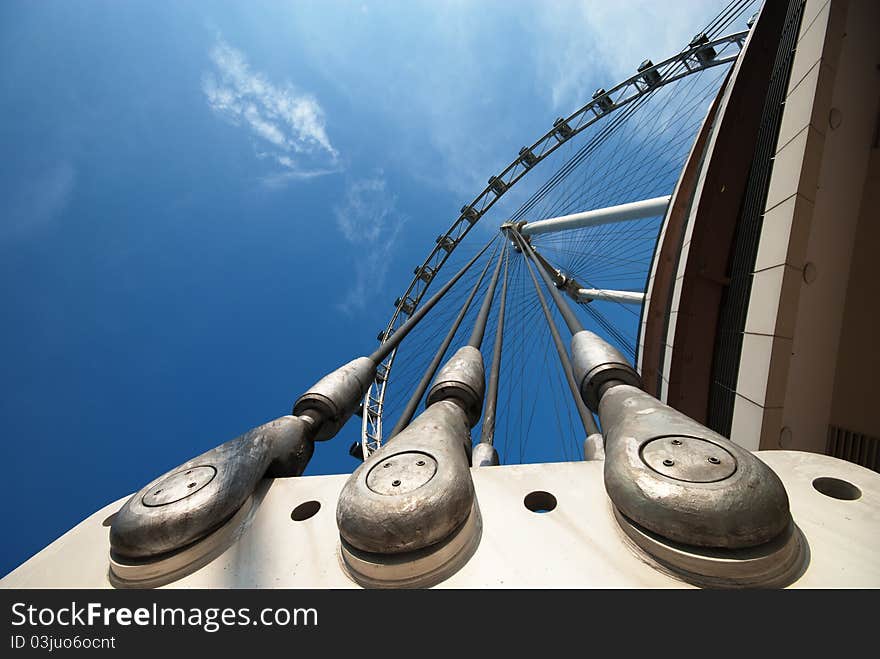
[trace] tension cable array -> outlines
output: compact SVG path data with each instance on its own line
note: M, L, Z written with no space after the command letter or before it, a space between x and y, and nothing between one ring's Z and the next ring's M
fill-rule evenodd
M583 329L579 321L574 315L570 308L557 298L559 295L542 266L537 263L532 252L525 239L516 232L511 230L512 238L519 246L525 258L525 264L531 277L558 355L577 409L584 430L588 436L600 433L594 418L581 399L579 389L573 375L571 363L568 354L536 277L529 261L533 263L541 274L557 305L569 329L572 334Z
M388 436L390 440L409 424L432 379L436 374L438 368L462 322L491 264L490 258L487 263L461 308L444 339L414 390L406 406Z

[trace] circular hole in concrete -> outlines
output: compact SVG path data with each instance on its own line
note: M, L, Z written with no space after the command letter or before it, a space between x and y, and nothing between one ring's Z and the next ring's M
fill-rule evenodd
M861 490L853 484L843 480L831 477L822 477L814 479L812 484L815 489L821 493L829 497L841 500L858 500L861 496Z
M295 521L303 521L312 517L320 510L321 506L320 501L312 500L303 503L297 506L291 513L291 519Z
M555 509L557 505L557 501L555 496L545 491L534 491L525 496L524 500L524 504L527 509L536 513L546 513Z

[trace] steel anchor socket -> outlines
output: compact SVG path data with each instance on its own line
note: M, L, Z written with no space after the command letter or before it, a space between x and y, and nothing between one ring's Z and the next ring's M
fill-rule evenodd
M769 467L750 452L635 387L619 384L602 395L599 412L606 441L604 476L607 493L618 510L629 519L664 538L691 546L733 549L758 546L779 536L791 522L788 497L780 479Z
M479 350L471 346L463 346L453 355L440 370L428 393L426 403L428 407L441 400L457 400L467 413L469 428L473 428L480 420L485 389L485 380L483 359Z
M619 351L592 332L583 330L573 335L571 340L572 368L573 375L578 385L583 401L591 411L597 412L599 407L600 389L604 383L614 380L640 388L640 379L637 373Z
M474 491L467 457L462 444L469 439L468 419L461 407L453 401L440 401L433 404L390 442L374 453L351 475L340 494L337 510L337 526L344 541L359 550L379 554L397 554L419 550L438 543L461 527L470 513L474 503Z
M321 424L315 437L315 441L325 441L335 436L341 428L357 410L371 383L376 377L376 364L368 357L360 357L344 365L322 378L295 402L292 413L298 416L309 410L317 411L321 417Z
M308 422L298 417L284 416L262 425L199 456L160 476L131 497L114 518L110 531L111 552L120 557L143 560L169 553L190 545L208 535L234 515L266 475L296 476L303 472L313 452L312 427Z

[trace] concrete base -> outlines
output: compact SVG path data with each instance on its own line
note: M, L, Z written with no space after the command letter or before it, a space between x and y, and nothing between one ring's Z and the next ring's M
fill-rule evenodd
M487 467L471 469L483 525L478 547L467 562L435 587L445 588L692 588L689 583L645 561L620 528L604 490L601 461ZM268 484L268 490L253 515L243 515L237 541L205 565L193 564L192 571L163 587L198 588L358 588L342 565L335 511L337 498L348 474L280 479ZM853 464L818 454L767 450L758 454L781 478L789 495L793 518L807 545L807 566L789 587L800 588L880 588L880 475ZM122 499L98 511L1 580L0 588L113 588L109 576L109 528L102 523L126 501ZM812 483L817 478L840 479L858 488L860 496L853 500L835 498L817 490ZM830 493L852 495L853 489L828 487L826 481L819 486ZM535 492L550 493L529 497L530 507L549 511L536 513L526 507L525 498Z

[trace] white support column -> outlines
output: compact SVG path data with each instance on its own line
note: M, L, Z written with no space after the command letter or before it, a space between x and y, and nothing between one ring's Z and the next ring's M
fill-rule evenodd
M581 228L664 215L671 197L668 195L659 197L606 208L596 209L579 213L527 223L521 227L520 232L524 235L534 235L559 231L568 229Z
M611 301L628 304L640 305L644 303L644 293L638 292L613 290L580 288L577 292L578 299L582 301L593 300L600 300Z

